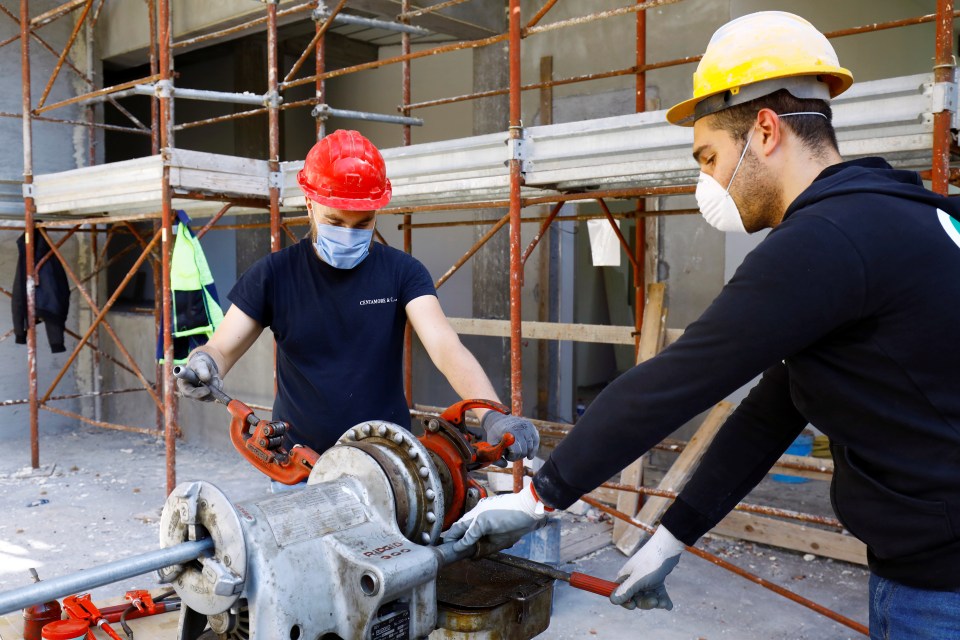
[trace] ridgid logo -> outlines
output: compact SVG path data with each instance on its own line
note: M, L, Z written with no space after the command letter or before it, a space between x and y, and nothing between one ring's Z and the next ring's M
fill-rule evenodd
M945 231L952 241L960 247L960 222L940 209L937 209L937 214L940 222Z
M393 297L384 297L386 298L366 299L360 301L360 306L393 303L397 301L397 298Z

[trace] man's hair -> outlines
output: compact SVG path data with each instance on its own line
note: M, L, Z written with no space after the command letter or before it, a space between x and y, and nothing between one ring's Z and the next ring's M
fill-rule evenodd
M757 115L761 109L768 108L778 114L801 112L813 112L825 114L826 118L816 115L804 115L790 116L781 120L782 124L796 135L804 146L819 155L829 150L838 151L838 144L832 122L832 111L828 102L818 99L798 99L784 89L773 93L742 104L733 106L715 113L710 126L715 129L728 131L737 142L745 142L749 132L754 125Z

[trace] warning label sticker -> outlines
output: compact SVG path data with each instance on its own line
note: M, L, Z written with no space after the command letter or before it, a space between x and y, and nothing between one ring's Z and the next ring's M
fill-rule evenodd
M280 547L319 537L331 532L347 529L365 523L368 519L361 503L342 483L322 483L275 496L256 503L257 507L262 511Z
M410 617L409 610L405 609L392 614L389 618L378 620L372 627L370 638L372 640L409 640L409 635Z

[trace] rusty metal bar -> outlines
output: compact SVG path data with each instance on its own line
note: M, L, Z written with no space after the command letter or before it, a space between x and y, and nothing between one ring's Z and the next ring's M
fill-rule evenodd
M715 555L692 546L687 546L686 550L692 554L697 556L771 591L864 635L869 637L869 631L866 626L784 588L748 572L722 559ZM586 503L603 512L639 528L648 533L652 533L654 529L617 510L607 506L587 496L580 498Z
M320 79L324 80L368 69L377 68L407 60L411 60L447 52L488 46L508 39L509 34L505 33L481 39L453 43L372 62L364 63L302 78L281 84L281 89L286 89L310 83Z
M910 18L879 23L875 23L852 28L843 29L823 33L828 39L878 31L906 26L911 26L936 21L938 14L934 13ZM960 17L960 11L953 11L953 18Z
M583 25L598 20L627 14L676 3L681 0L647 0L642 3L599 12L543 25L523 29L523 37L567 27Z
M521 104L521 93L519 89L521 84L521 11L520 0L509 0L509 83L510 87L509 104L509 138L513 152L509 161L510 178L509 197L510 242L509 249L510 262L509 277L510 308L511 398L510 404L512 413L519 416L523 414L522 391L521 285L523 268L521 262L521 186L522 182L521 165L516 146L522 137ZM513 490L518 493L523 487L523 460L513 462Z
M156 431L145 428L122 425L91 419L73 412L44 404L40 407L52 413L77 420L98 427L113 430L135 433L152 436L156 436Z
M261 24L265 24L267 21L266 15L238 25L171 44L171 48L174 49L191 46L206 41L215 39L240 32ZM306 11L310 11L316 6L316 2L312 1L286 9L277 11L277 17L283 17Z
M197 239L202 238L229 210L233 205L232 203L228 203L220 209L196 234Z
M139 134L145 135L147 132L134 128L106 124L53 118L38 116L33 116L33 120L38 121L62 124L68 124L74 126L80 126L96 128L121 132ZM0 117L4 117L20 119L23 117L21 113L0 112Z
M531 19L524 28L528 30L540 22L540 21L550 10L557 2L559 0L547 0L544 5Z
M144 391L144 388L133 388L84 393L69 394L51 397L48 401L57 401L93 397L100 396L115 395L133 392ZM24 399L12 399L0 401L0 407L23 405L29 403L29 398ZM12 333L12 330L0 338L0 341Z
M264 107L225 115L176 125L174 129L177 131L215 123L224 122L251 116L264 114L269 111L269 107ZM302 100L283 104L279 106L280 111L304 106L308 106L316 104L318 98L309 98Z
M176 487L176 440L178 429L175 421L176 413L176 403L172 371L174 356L172 329L171 257L173 241L172 226L172 189L170 183L170 167L164 162L162 174L161 230L162 244L161 282L162 298L162 311L161 315L163 354L162 380L157 381L162 388L163 402L163 420L166 461L166 488L168 495ZM171 45L172 39L170 5L170 0L158 0L158 56L160 81L166 84L171 80L173 63ZM159 122L161 150L174 147L173 118L173 98L166 92L159 96Z
M50 92L67 56L75 41L93 4L94 0L86 0L86 3L81 14L76 23L59 57L54 69L37 105L38 110L43 106Z
M147 0L148 19L149 27L149 56L150 74L153 76L159 76L159 69L156 15L156 0ZM153 96L150 101L151 107L151 152L154 156L160 153L159 112L159 100L157 96ZM155 293L158 289L155 286Z
M953 11L954 4L953 0L937 0L934 83L955 83L956 60L953 54ZM948 194L950 150L952 140L951 127L954 112L944 107L941 111L934 113L934 120L931 187L934 192L944 195ZM952 108L956 110L956 104Z
M635 219L641 217L650 217L660 215L679 215L700 214L699 209L678 209L676 210L629 212L612 214L615 219ZM413 223L409 225L411 229L430 228L441 228L461 226L474 226L497 223L497 219L488 219L484 220L466 220L428 223ZM597 219L605 219L603 213L593 214L559 215L555 217L553 221L583 221ZM523 223L543 222L550 216L531 216L522 218ZM405 223L399 223L396 228L401 229L405 228Z
M276 0L267 0L267 39L268 95L279 96L277 39L277 9ZM269 172L274 173L279 173L279 114L277 101L273 100L268 108L269 144ZM269 189L270 213L270 241L271 251L275 252L281 250L279 199L279 187L272 184ZM346 0L341 0L341 6Z
M79 227L75 226L60 238L56 244L59 249L66 241L76 233ZM53 252L49 252L35 265L35 272L38 273L50 258Z
M280 226L292 243L295 244L299 242L299 240L290 230L285 224L281 224ZM377 231L377 236L382 239L382 235L381 237ZM387 244L384 240L382 244Z
M301 68L310 54L319 43L328 29L332 26L334 20L348 0L340 0L334 8L329 14L323 22L316 30L315 34L289 72L282 81L285 83L291 80Z
M148 77L123 83L74 97L36 109L34 114L38 114L87 100L90 100L113 93L128 89L138 84L150 83L160 79L156 76L148 76Z
M408 320L405 326L403 348L404 389L408 408L413 406L413 359L412 326ZM401 64L401 104L408 104L411 99L411 74L412 66L410 60L404 60ZM401 13L397 19L404 24L409 24L411 9L410 0L401 0ZM412 229L404 226L403 233L403 250L408 254L412 254ZM401 35L401 55L408 55L411 51L411 35L404 31ZM402 125L402 141L404 146L409 146L412 141L412 129L410 125ZM400 107L401 116L410 117L410 110ZM412 220L410 214L404 214L404 222L408 223Z
M31 31L47 24L75 10L82 5L87 0L71 0L59 6L38 15L28 22Z
M27 302L27 349L28 381L30 405L29 414L30 423L31 459L32 468L39 468L38 396L36 361L36 308L35 285L36 280L35 261L35 232L34 218L36 211L35 203L32 193L33 176L31 102L31 75L29 42L29 0L20 0L20 23L22 87L22 103L24 174L25 195L24 199L25 221L25 267Z
M640 270L637 259L632 252L628 242L622 233L614 218L608 208L605 202L601 197L596 199L601 208L606 218L609 222L623 249L630 261L635 271Z
M315 72L318 76L315 84L315 104L325 104L325 82L319 78L319 75L325 72L326 68L325 59L325 48L326 44L325 33L322 33L316 43L315 48ZM325 136L325 120L317 118L315 118L315 139L318 141ZM317 21L315 21L315 33L320 33L322 25Z
M449 269L436 281L435 286L438 289L490 239L505 225L511 220L509 212L499 219L493 227L485 234Z
M560 202L555 204L549 215L543 221L537 233L531 241L521 258L521 265L525 266L527 260L562 208L564 203ZM522 223L527 220L521 220Z
M437 11L469 1L470 0L447 0L447 1L421 8L411 10L408 8L402 8L400 14L396 17L400 21L409 21L409 19ZM401 5L409 8L409 3L406 2Z
M646 251L646 219L640 215L645 209L644 201L637 198L636 209L637 215L634 234L636 258L633 262L634 296L634 322L635 342L634 357L639 356L640 344L640 335L642 328L645 305L646 281L645 273ZM640 113L646 111L646 73L644 69L646 62L646 11L637 11L635 25L636 29L635 46L635 66L638 70L635 79L635 112ZM605 213L609 220L610 216L604 204ZM638 5L643 0L637 0Z
M155 235L150 244L139 257L106 303L103 308L99 308L82 285L78 285L78 290L84 298L89 306L97 315L84 335L40 401L42 403L47 401L79 353L82 347L96 328L102 324L104 328L115 342L118 349L134 371L134 374L151 395L157 404L161 404L159 398L154 394L150 383L146 380L135 361L105 318L108 312L148 255L150 250L157 240ZM38 231L44 236L51 245L51 250L56 256L62 265L68 277L77 284L79 279L73 270L56 247L51 242L43 228Z

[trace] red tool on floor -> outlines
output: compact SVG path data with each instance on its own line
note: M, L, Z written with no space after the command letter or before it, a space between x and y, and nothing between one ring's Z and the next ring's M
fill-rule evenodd
M567 573L554 568L548 565L503 553L496 553L489 556L493 561L544 575L567 582L575 588L608 597L615 591L619 584L614 582L578 572Z
M67 596L63 601L63 609L70 619L78 620L86 623L90 627L98 627L111 638L114 640L124 640L110 626L108 620L104 617L102 613L92 602L90 594L77 595Z

